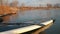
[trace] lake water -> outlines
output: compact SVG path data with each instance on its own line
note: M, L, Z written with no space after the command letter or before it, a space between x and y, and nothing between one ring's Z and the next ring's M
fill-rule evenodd
M32 20L40 19L49 18L55 18L56 14L57 13L55 12L59 10L29 10L27 11L17 11L17 14L9 16L5 16L4 18L6 23L6 20L9 24L9 22L12 23L16 23L17 22L18 23L27 21ZM58 11L57 15L59 13ZM6 18L6 19L5 20L5 18Z
M55 18L56 20L54 24L48 29L44 31L44 34L60 34L60 22L59 24L60 18L60 10L58 9L54 9L50 10L34 10L22 11L17 11L17 14L9 16L7 16L3 17L4 21L3 23L7 22L8 23L21 23L31 20L41 19L48 18Z
M47 34L60 34L60 10L55 10L57 11L54 11L56 21L55 22L52 26L53 27L51 27L44 32Z

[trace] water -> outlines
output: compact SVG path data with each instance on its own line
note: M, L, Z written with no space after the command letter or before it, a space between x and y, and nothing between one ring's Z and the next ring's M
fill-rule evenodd
M31 10L27 11L17 11L17 14L15 15L3 17L7 19L6 20L5 23L6 21L11 23L16 23L17 21L17 23L21 22L25 22L26 21L39 19L48 18L52 18L56 15L54 14L55 12L54 11L56 10ZM7 21L7 20L8 20L9 21Z
M59 24L60 18L60 10L58 9L54 9L50 10L34 10L22 11L17 11L17 14L9 16L2 17L4 18L4 22L3 23L7 22L8 23L21 23L31 20L41 19L48 18L55 18L56 20L54 24L52 25L53 26L48 29L44 31L44 34L60 34L60 22Z
M60 19L60 10L54 10L53 13L54 11L53 15L54 13L54 18L56 19L55 23L51 26L53 27L51 27L44 32L47 34L60 34L60 24L59 26L60 22L59 23Z

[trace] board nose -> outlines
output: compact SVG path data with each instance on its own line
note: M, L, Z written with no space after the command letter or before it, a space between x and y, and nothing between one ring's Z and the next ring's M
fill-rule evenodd
M51 18L53 20L53 24L56 20L55 18Z
M53 19L53 24L55 21L55 19Z

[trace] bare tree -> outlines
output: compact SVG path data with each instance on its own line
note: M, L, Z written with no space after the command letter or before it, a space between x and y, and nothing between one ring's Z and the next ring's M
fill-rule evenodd
M5 0L5 5L8 5L8 0Z
M2 5L2 0L0 0L0 5Z
M17 0L13 1L11 4L10 2L10 6L15 7L17 7L18 3L18 1Z
M47 4L47 7L52 7L52 4Z
M60 6L60 4L55 4L54 7L59 8Z
M0 0L0 5L8 5L8 0Z

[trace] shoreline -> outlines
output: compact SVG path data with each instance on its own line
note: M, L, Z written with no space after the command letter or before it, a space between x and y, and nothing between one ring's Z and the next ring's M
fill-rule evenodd
M56 9L60 9L60 7L14 7L4 6L0 6L0 17L1 15L12 14L17 13L17 11L21 11L24 12L22 11L33 10L47 10Z
M20 7L19 9L23 11L28 10L39 10L37 9L42 10L47 10L56 9L60 9L60 6L59 8L47 7L37 7L33 8L29 7Z

